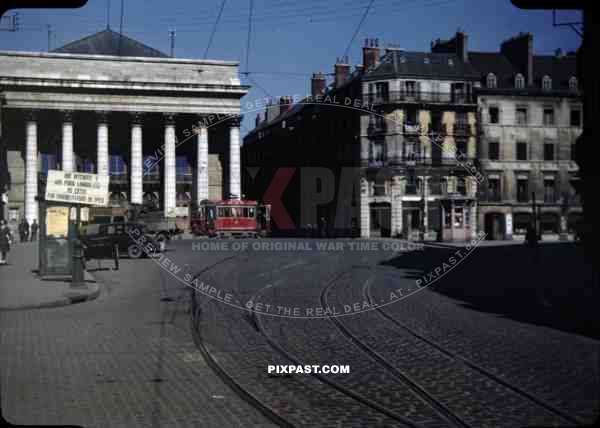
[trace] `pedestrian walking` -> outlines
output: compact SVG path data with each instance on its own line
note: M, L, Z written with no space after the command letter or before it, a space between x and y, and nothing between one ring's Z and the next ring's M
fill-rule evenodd
M328 237L328 225L327 221L325 217L321 217L321 237L324 238Z
M29 235L30 227L28 222L26 218L24 218L23 221L23 237L22 242L27 242L29 239Z
M0 264L2 265L6 264L7 255L10 250L10 245L12 241L12 237L6 221L4 220L0 220Z
M32 241L36 241L37 237L38 229L39 231L39 226L36 220L37 219L34 219L32 224L31 225L31 235L30 240Z
M25 236L25 231L24 233L25 225L25 218L22 218L18 226L18 230L20 241L20 242L24 242Z

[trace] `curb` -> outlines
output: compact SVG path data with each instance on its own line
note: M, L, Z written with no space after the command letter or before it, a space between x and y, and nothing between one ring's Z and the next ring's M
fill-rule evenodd
M86 285L87 289L85 293L79 293L74 290L69 290L63 293L63 297L58 299L41 303L4 307L0 306L0 311L10 311L25 310L38 309L55 308L94 300L100 296L101 292L100 286L92 276L86 271L86 282L89 275L93 279L91 284Z

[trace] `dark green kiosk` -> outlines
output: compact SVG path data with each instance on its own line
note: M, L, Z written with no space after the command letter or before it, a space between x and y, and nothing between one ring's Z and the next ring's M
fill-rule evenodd
M61 277L70 276L72 280L71 286L85 286L85 259L83 246L79 238L79 231L81 230L82 206L93 205L105 205L108 201L108 178L94 174L50 170L46 180L42 184L44 197L38 198L40 233L38 245L39 275L43 278Z

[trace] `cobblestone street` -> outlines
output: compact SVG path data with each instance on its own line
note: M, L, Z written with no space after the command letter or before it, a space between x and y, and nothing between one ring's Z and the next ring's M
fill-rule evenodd
M1 312L1 392L3 416L14 424L78 424L84 426L411 426L429 427L466 426L480 427L567 426L591 422L597 415L599 342L593 331L583 331L581 326L552 319L552 311L567 311L569 302L559 305L560 293L550 314L541 311L523 290L512 306L500 287L508 274L498 273L498 281L478 282L480 269L490 269L483 263L502 248L479 248L430 287L417 287L415 282L458 250L431 247L418 251L393 254L383 251L213 251L194 251L190 241L179 241L160 259L122 260L120 271L101 270L93 272L103 291L97 300L58 308ZM284 308L297 308L305 316L307 308L328 307L343 308L388 301L390 292L405 298L358 313L349 313L335 318L281 317L258 307L250 311L248 302ZM268 374L268 365L350 365L350 374ZM188 275L215 289L209 296L185 286L182 280ZM570 276L574 292L585 275L585 265ZM547 247L549 263L552 256L568 257L570 249ZM536 323L516 311L520 304L529 307L530 317L538 314ZM511 291L524 284L525 277L510 284ZM222 300L225 293L232 295L232 305ZM483 303L496 300L493 312Z

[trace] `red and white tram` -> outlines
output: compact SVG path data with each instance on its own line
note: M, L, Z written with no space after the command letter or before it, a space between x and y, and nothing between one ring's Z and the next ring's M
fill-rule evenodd
M204 235L212 237L265 237L270 235L270 205L258 201L240 200L224 200L220 201L203 201L197 209L192 214L190 224L191 230L194 235Z

